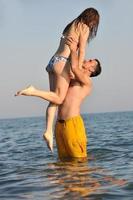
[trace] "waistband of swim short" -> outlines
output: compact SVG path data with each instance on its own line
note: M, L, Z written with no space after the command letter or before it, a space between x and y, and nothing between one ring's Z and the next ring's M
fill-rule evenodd
M75 116L64 120L65 119L57 119L57 122L61 123L65 123L74 119L75 120L76 119L80 119L78 118L82 119L81 115L77 115L79 116Z

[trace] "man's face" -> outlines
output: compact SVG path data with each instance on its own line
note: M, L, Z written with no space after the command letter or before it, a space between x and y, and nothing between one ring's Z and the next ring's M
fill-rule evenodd
M97 62L94 58L93 60L89 59L91 60L85 60L83 63L83 69L88 70L91 72L94 72L97 64Z

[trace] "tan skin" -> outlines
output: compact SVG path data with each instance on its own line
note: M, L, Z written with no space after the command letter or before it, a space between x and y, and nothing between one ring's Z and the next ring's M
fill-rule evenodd
M84 88L84 96L81 98L85 99L84 98L88 93L89 95L89 90L91 90L91 79L88 78L88 77L95 69L96 64L97 66L97 62L94 60L84 61L82 68L83 69L80 69L76 66L78 66L78 59L76 51L77 49L77 45L72 38L70 38L66 41L67 43L68 46L69 44L71 51L71 64L72 70L75 75L75 78L80 82L76 83L77 84L81 85L75 88ZM51 102L57 105L59 105L62 103L59 98L57 94L58 93L60 92L60 87L59 88L57 87L55 92L50 91L50 92L39 90L32 86L30 86L25 89L17 92L16 95L16 96L21 95L30 96L34 96L39 97L46 100ZM56 71L56 75L53 75L52 79L51 77L51 81L53 81L53 85L54 87L54 82L56 78L57 84L59 87L62 81L61 79L63 79L64 84L63 86L65 91L63 92L67 93L68 88L70 81L69 71L70 69L70 65L68 62L65 66ZM52 151L53 138L48 132L47 136L45 133L44 137L45 138L48 146ZM90 87L88 91L87 90L87 86L89 86ZM73 81L72 81L74 84L76 84ZM52 108L55 109L55 107ZM58 77L59 75L59 79Z
M71 71L69 66L65 67L66 63L62 61L55 63L54 66L54 73L49 73L48 72L50 89L51 93L49 93L45 92L46 99L50 102L46 110L46 129L43 134L43 138L44 138L47 144L49 149L53 152L53 133L52 129L53 123L55 116L57 105L62 103L63 102L67 92L68 86L69 88L70 77L67 77L70 73L72 78L74 76L73 75ZM70 50L69 45L66 44L66 38L69 38L70 36L75 40L78 45L78 57L79 61L78 66L81 68L84 59L85 53L85 49L88 37L89 37L89 27L85 24L81 22L80 22L78 26L75 31L75 23L72 24L72 26L69 31L64 34L65 38L61 38L59 46L57 50L54 55L57 56L63 56L67 58L69 57L71 51ZM38 90L38 93L36 90L36 96L40 97L45 94ZM66 68L69 68L69 70L67 74L66 73ZM33 86L29 88L33 91ZM52 102L50 99L51 98L52 98ZM21 93L17 94L20 95ZM51 94L50 98L49 97Z
M66 95L70 80L73 76L73 74L70 69L70 66L64 61L54 62L52 73L49 69L48 75L49 77L50 92L38 90L31 86L23 90L16 93L16 96L21 95L34 96L42 98L47 100L50 102L46 110L46 129L43 134L44 139L45 139L50 150L53 151L53 124L57 107L57 105L62 104ZM54 56L58 57L62 56L68 59L70 56L71 50L66 42L66 38L72 37L74 41L76 41L77 46L78 46L77 50L78 56L78 63L77 68L78 66L81 70L85 55L85 50L88 39L91 39L96 36L97 29L99 22L99 16L98 12L94 9L92 8L88 8L83 11L80 15L66 26L64 30L58 47L56 53L55 51ZM68 74L71 74L71 77L68 77L64 68L69 68Z
M84 61L83 66L82 64L82 69L79 69L77 66L78 59L77 58L76 51L76 47L74 43L71 37L71 39L68 40L68 45L70 45L71 51L72 69L73 72L75 76L75 80L71 80L67 93L67 94L63 103L58 108L58 118L61 119L67 119L76 116L80 114L80 108L81 104L85 98L86 97L91 93L92 87L92 81L90 77L92 72L95 70L96 62L95 60Z

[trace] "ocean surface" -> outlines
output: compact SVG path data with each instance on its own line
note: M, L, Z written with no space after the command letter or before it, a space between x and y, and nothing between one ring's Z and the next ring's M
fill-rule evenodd
M3 200L56 200L56 199L63 200L76 200L80 199L95 200L133 200L133 112L113 112L115 113L84 114L83 116L85 123L87 132L88 142L87 151L88 149L88 159L86 162L76 161L62 162L58 159L56 145L54 142L54 154L51 154L42 138L43 130L45 126L43 117L42 117L7 119L1 119L0 122L0 199Z

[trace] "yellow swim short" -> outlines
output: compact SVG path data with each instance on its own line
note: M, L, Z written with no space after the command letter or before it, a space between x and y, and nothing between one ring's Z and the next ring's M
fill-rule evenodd
M86 158L87 156L87 147L86 149L87 141L86 134L83 120L81 116L77 116L66 120L59 120L56 122L55 131L56 142L59 156L59 158Z

